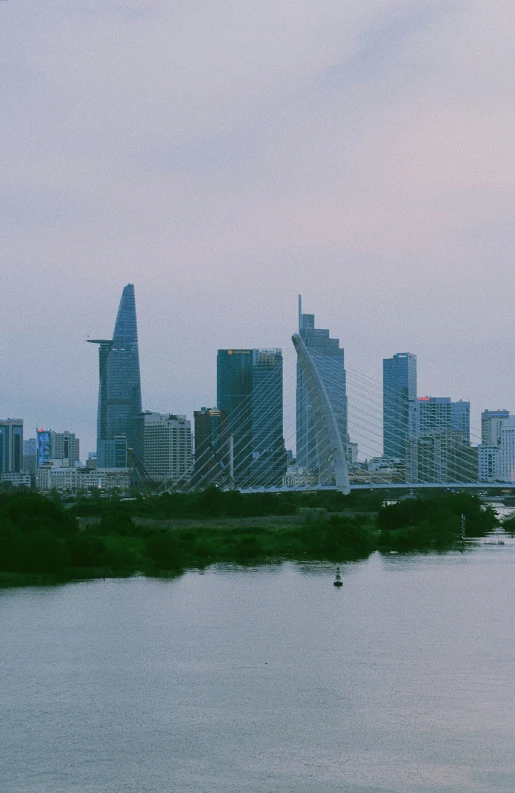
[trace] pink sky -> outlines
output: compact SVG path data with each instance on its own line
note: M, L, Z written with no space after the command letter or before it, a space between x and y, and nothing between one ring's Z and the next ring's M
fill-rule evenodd
M85 336L110 336L123 286L132 281L136 287L144 407L189 414L216 401L216 349L233 346L281 346L292 360L290 337L296 326L296 294L303 292L305 309L342 341L348 366L380 381L382 358L407 349L418 355L419 393L471 399L473 426L484 408L515 408L512 252L515 246L514 195L515 169L515 8L511 2L386 0L222 2L157 0L48 0L32 3L0 2L0 28L2 124L0 128L2 289L0 416L23 416L28 438L36 424L77 431L84 452L94 448L97 388L96 350L85 344Z

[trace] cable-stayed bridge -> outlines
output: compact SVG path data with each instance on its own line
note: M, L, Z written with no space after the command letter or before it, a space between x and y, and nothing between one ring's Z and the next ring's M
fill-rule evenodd
M293 347L281 358L282 376L279 382L277 370L270 366L261 370L259 378L248 394L243 393L230 416L222 416L203 443L196 446L196 464L191 486L201 489L213 483L224 489L237 489L243 492L284 492L299 490L335 489L347 494L350 490L379 489L485 489L489 487L515 488L515 482L479 482L477 445L481 443L480 432L475 428L453 426L447 406L436 405L427 427L421 430L417 403L409 404L402 394L389 390L387 399L381 382L353 369L343 370L343 360L319 353L308 348L299 334L292 337ZM399 455L383 458L383 421L388 419L399 439ZM286 449L297 450L297 465L288 465ZM299 410L307 411L309 420L299 421ZM270 363L271 358L264 349L260 360ZM309 465L302 465L301 456Z

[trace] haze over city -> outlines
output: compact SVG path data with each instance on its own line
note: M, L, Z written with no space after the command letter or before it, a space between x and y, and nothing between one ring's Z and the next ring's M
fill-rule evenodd
M262 2L241 7L234 3L112 2L65 3L49 0L43 4L0 4L4 117L1 132L4 209L1 216L3 259L2 358L6 372L1 395L1 414L24 417L27 438L36 424L72 429L80 436L84 453L94 448L98 383L97 358L86 337L110 338L121 289L129 280L136 285L144 408L189 414L201 405L216 403L216 348L279 346L293 358L290 337L296 326L296 295L302 291L306 307L345 347L347 366L381 381L381 359L404 349L418 354L418 393L470 399L473 427L484 408L515 408L510 372L514 369L511 260L515 237L512 213L514 180L513 5L503 2L382 2L314 3Z

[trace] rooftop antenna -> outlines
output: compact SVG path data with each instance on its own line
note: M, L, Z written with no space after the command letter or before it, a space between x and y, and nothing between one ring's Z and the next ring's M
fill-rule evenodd
M302 297L299 293L298 298L298 311L299 331L300 331L302 327Z

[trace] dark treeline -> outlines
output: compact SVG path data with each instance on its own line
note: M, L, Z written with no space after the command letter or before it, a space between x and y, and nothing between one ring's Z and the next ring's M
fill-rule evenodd
M118 501L120 509L127 515L165 519L239 518L294 515L301 508L320 508L332 512L351 510L362 512L379 511L384 497L376 493L354 491L348 495L333 491L277 493L255 493L243 494L238 491L222 491L214 486L201 492L183 493L166 493L157 497L139 497L129 501ZM91 516L102 515L106 509L105 500L98 497L80 498L71 508L72 514L79 516Z
M499 523L492 509L482 509L478 499L468 494L447 494L404 500L390 506L380 507L375 494L343 495L337 493L297 494L296 511L300 519L282 527L216 523L214 527L191 526L173 529L137 524L131 518L137 515L157 518L208 517L225 518L294 514L283 510L293 501L267 494L230 494L211 489L194 497L170 495L142 501L146 509L140 509L140 501L121 502L91 499L67 509L58 499L27 492L0 494L0 573L8 576L49 574L57 578L155 572L205 566L217 562L254 562L275 559L307 560L314 559L342 561L365 558L376 549L383 551L447 550L455 546L461 535L461 514L466 516L466 535L483 536ZM101 518L80 531L77 515L87 512ZM355 514L357 505L370 511ZM371 510L372 503L378 508L377 513ZM347 508L351 514L341 514Z
M377 517L377 526L379 530L378 543L379 550L391 550L404 551L433 549L444 550L452 546L461 535L462 515L465 517L464 526L465 537L480 537L493 530L499 523L494 511L490 506L483 508L478 498L467 493L446 493L436 496L406 499L382 508Z

